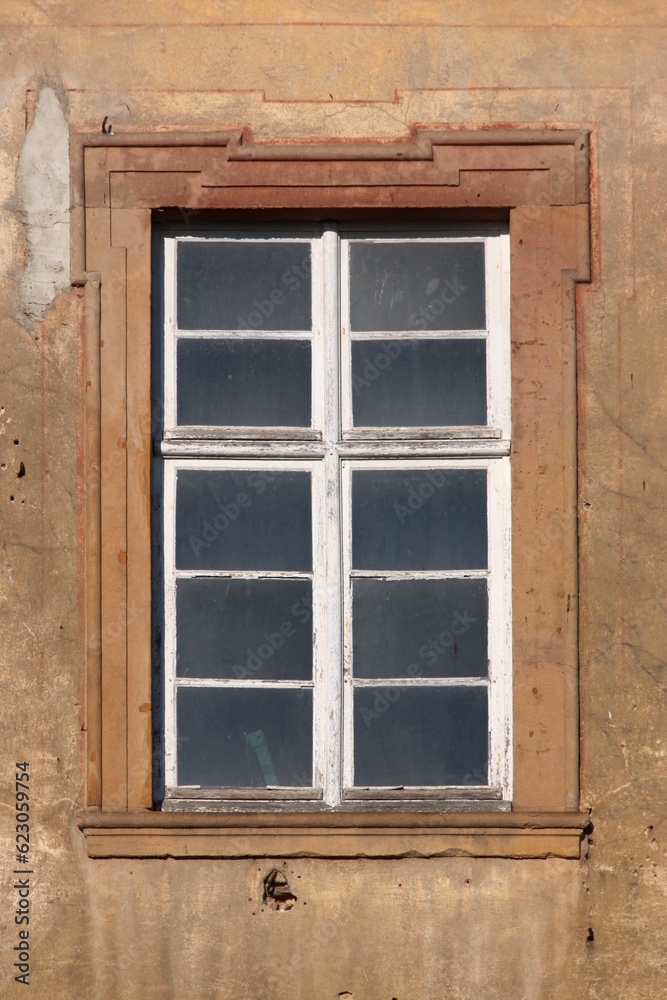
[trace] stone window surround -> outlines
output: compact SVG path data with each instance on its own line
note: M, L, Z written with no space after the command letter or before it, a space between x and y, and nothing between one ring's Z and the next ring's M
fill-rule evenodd
M83 346L87 729L87 802L78 819L90 856L183 857L363 857L434 856L577 857L589 817L579 812L578 751L576 412L575 284L590 281L588 135L582 132L534 130L479 131L414 128L407 143L255 144L250 134L72 134L72 275L85 290L85 329ZM151 809L151 566L150 513L151 421L151 219L175 208L182 221L201 210L246 217L379 218L399 209L402 218L509 219L511 264L514 791L512 812L391 812L362 809L333 813L162 813Z

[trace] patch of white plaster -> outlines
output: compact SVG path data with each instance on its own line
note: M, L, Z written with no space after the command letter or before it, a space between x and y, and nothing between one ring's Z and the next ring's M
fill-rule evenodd
M55 297L69 286L69 136L67 123L58 99L52 88L44 88L39 95L32 124L28 130L19 158L16 178L18 203L24 223L27 252L26 265L19 282L19 300L20 318L31 323L39 323Z

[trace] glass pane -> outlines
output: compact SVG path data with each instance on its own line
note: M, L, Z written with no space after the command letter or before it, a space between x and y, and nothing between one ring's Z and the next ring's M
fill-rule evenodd
M468 470L440 469L356 471L352 473L352 524L353 568L370 570L447 570L482 569L487 567L487 509L486 470Z
M419 426L486 425L486 340L393 340L352 341L352 376L354 425L359 426Z
M356 677L369 678L414 677L482 677L488 674L488 642L487 635L488 601L486 580L393 580L355 579L353 583L353 672Z
M486 688L387 688L355 689L354 699L355 786L370 786L482 785L488 783L488 716Z
M178 471L176 509L176 564L178 569L268 570L309 572L312 568L311 493L310 473L267 470L182 470Z
M309 341L233 340L220 340L179 340L177 351L177 373L178 425L311 426L311 345Z
M311 310L311 243L241 240L217 242L212 240L177 243L177 323L180 330L203 329L232 330L240 329L307 330L312 329Z
M350 326L352 331L421 331L486 329L484 243L450 243L417 241L389 243L367 241L350 243Z
M266 690L199 688L181 688L177 696L178 780L179 785L200 785L204 787L265 787L269 785L312 786L312 693L308 690Z
M177 587L177 675L183 677L282 679L312 679L312 586L309 580L266 580L178 579Z

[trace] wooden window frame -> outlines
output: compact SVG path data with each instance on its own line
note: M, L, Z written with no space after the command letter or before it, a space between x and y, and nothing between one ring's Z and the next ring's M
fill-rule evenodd
M155 428L154 450L160 494L154 496L156 527L165 541L154 599L165 608L154 625L155 646L165 654L153 673L156 690L164 693L164 720L154 718L154 744L165 749L164 776L155 768L155 798L164 809L186 811L192 807L220 811L244 801L250 810L264 800L292 810L337 808L352 801L414 811L416 800L434 807L510 809L512 794L511 688L510 413L509 237L504 223L445 226L388 223L369 226L325 222L306 232L302 223L266 227L230 225L155 228L155 296L164 295L164 309L155 311L153 336L165 363L154 364L155 398L159 384L164 384L164 428ZM259 673L248 678L179 678L176 669L176 577L199 577L203 571L175 569L175 478L180 469L247 469L250 462L255 471L300 468L312 475L313 569L314 672L312 680L268 681ZM484 678L407 676L393 680L353 679L351 637L354 631L350 575L376 577L372 571L353 571L351 561L351 474L354 469L426 470L476 468L487 472L489 561L485 570L405 572L388 575L433 578L476 576L489 583L489 675ZM484 247L485 322L483 331L429 331L428 340L473 339L484 342L487 420L483 426L413 427L353 427L351 345L353 341L423 340L424 331L354 333L349 316L349 247L360 239L395 243L464 245L473 242ZM313 787L225 788L182 786L177 781L176 691L205 688L236 690L311 690L313 698ZM353 783L353 688L373 689L382 707L406 689L482 686L488 692L489 724L488 785L367 789ZM270 320L259 330L179 331L176 319L176 251L180 244L247 241L307 241L312 261L311 331L272 331ZM281 341L307 338L312 346L311 427L186 426L176 421L176 341L206 338L236 342L258 337ZM233 572L233 577L265 576Z
M423 856L471 853L479 856L576 857L587 817L579 812L578 763L576 408L575 284L589 280L588 138L585 133L535 130L482 131L418 129L407 143L255 144L250 134L72 136L72 274L85 289L84 410L87 680L87 801L79 819L90 856L396 856L406 852ZM151 463L151 219L176 208L184 220L195 212L218 212L225 218L274 217L381 219L400 211L402 219L457 220L508 219L510 236L512 372L512 488L514 792L512 812L462 811L374 812L359 802L348 813L287 815L272 810L209 816L152 810L150 469Z

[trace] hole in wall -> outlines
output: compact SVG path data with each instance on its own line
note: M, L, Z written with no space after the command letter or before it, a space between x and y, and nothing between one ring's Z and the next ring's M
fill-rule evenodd
M278 869L272 869L264 880L264 887L263 902L270 909L284 911L292 909L297 899L291 890L286 876L284 872Z

